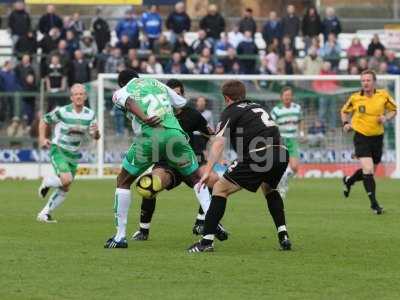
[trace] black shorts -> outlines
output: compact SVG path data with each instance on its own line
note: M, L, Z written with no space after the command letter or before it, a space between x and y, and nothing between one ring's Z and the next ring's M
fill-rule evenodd
M257 154L264 159L260 162L256 162L253 160L248 160L244 159L242 162L235 160L224 174L224 178L236 185L255 193L263 182L268 184L271 189L276 189L288 165L289 157L287 149L281 146L273 146Z
M381 158L383 153L383 135L373 136L366 136L355 131L354 138L355 155L357 158L366 157L371 157L374 164L378 164L381 162Z

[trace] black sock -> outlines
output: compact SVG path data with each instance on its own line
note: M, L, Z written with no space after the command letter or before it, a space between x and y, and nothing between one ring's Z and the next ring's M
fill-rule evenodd
M364 187L371 202L371 204L375 204L376 202L375 192L376 190L376 186L373 174L364 174L363 177L363 181Z
M355 171L353 175L348 178L346 182L347 182L348 185L353 185L355 182L363 180L363 176L362 169L357 169L359 170Z
M217 227L224 214L226 206L227 199L225 197L217 196L212 196L212 198L209 209L208 210L206 215L204 229L203 233L203 237L205 236L209 234L215 234L217 230ZM208 244L212 243L212 240L206 240L203 238L202 240L202 244Z
M283 201L278 191L274 190L273 191L269 193L265 196L267 201L269 211L272 217L274 222L277 229L281 226L286 225Z
M148 199L143 199L145 198L142 199L141 208L140 223L151 223L152 217L155 209L156 203L156 198Z

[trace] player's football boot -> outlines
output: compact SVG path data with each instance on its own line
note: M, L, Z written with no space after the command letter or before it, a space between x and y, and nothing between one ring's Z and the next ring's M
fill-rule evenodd
M205 245L201 243L201 241L197 242L192 245L187 249L188 253L192 253L207 252L213 252L214 250L214 248L213 243Z
M147 232L140 229L134 233L131 238L132 240L139 241L144 241L148 240L149 236L149 232L147 229Z
M229 234L224 228L222 225L223 224L218 224L217 229L215 236L219 241L224 241L228 239L229 235Z
M104 244L104 248L128 248L128 244L126 238L124 238L119 241L116 241L113 236L112 238L108 239L105 245Z
M349 178L348 176L344 176L342 179L343 185L343 193L346 198L350 196L349 195L351 190L351 185L347 183L348 178Z
M229 234L222 225L223 224L218 224L217 230L215 236L219 241L224 241L228 239L229 235ZM194 235L200 235L203 233L204 227L204 220L199 220L197 219L193 227L192 231Z
M194 235L198 235L202 234L202 233L204 229L204 220L202 220L196 219L195 224L193 226L192 231Z
M43 180L38 190L38 193L39 197L44 199L49 191L50 189L50 188L45 186Z
M54 220L51 216L50 214L45 214L39 213L37 216L37 220L38 222L49 223L57 223L57 220Z
M383 207L382 207L377 203L379 202L376 202L371 204L371 209L373 212L374 213L378 215L383 214L384 210Z
M278 233L278 237L281 250L288 251L286 250L291 250L291 243L289 239L288 233L285 231L283 231Z

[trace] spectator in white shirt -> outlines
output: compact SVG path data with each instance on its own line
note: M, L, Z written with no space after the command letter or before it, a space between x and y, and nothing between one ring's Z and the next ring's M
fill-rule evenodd
M239 27L235 25L232 31L228 33L228 40L231 45L236 49L240 42L242 42L244 39L244 34L239 31Z

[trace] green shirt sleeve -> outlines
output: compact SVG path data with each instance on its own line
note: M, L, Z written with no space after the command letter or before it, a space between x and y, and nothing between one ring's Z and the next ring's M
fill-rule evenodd
M56 108L50 112L45 114L43 118L43 121L48 124L53 124L59 122L61 118L60 117L60 112L58 107Z

